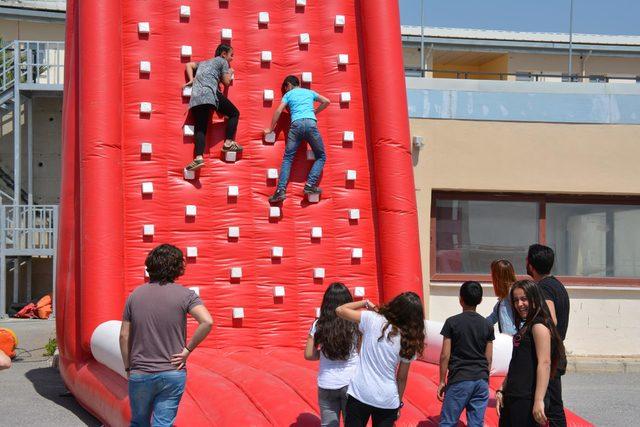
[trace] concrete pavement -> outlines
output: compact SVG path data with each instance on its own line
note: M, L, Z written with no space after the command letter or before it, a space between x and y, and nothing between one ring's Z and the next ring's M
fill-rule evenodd
M67 393L57 370L50 367L50 358L43 356L44 345L50 337L54 337L55 325L53 321L32 320L11 320L0 321L0 326L12 329L16 332L20 341L18 355L11 369L0 373L0 427L11 426L39 427L62 426L66 427L87 426L100 426L99 422L79 405L73 396ZM619 373L613 372L574 373L570 371L563 379L563 393L566 406L586 419L598 426L615 427L625 427L639 424L635 408L640 398L640 373L634 372Z

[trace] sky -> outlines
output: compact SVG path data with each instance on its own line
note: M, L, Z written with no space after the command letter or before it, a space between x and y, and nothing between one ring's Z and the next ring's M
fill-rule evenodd
M424 22L425 26L508 30L534 32L569 32L570 0L403 0L399 0L402 25L420 25L420 3L424 1ZM636 35L640 35L640 0L573 0L573 33Z

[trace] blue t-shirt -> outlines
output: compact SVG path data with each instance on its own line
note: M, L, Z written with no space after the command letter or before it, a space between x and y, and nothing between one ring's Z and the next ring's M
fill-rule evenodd
M314 109L314 101L318 98L318 94L311 90L303 88L296 88L287 92L284 96L282 102L288 105L291 116L291 122L302 119L311 119L316 120Z

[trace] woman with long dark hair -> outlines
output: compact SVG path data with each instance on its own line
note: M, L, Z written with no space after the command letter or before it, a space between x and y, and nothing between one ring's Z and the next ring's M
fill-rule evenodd
M513 351L508 373L501 389L496 391L496 406L500 419L500 427L512 426L517 427L537 426L548 422L545 413L545 396L550 378L554 375L559 363L565 356L563 343L548 310L537 284L530 280L520 280L513 285L510 292L510 300L519 329L513 338Z
M345 423L345 427L365 427L370 417L374 427L393 426L403 405L402 399L408 376L410 363L423 353L425 333L423 305L418 295L412 292L403 292L388 303L377 308L367 300L348 303L337 308L336 312L339 317L358 324L358 328L363 335L359 363L354 376L349 383Z
M309 333L305 350L305 360L320 360L318 376L318 397L322 426L339 427L341 413L344 420L347 397L347 387L358 363L358 345L360 334L355 324L340 318L336 315L336 308L353 301L351 293L344 284L336 282L331 284L325 292L322 302L320 316L313 324Z
M498 324L499 332L513 336L517 331L514 320L514 315L511 306L511 302L508 298L511 286L516 282L516 278L514 268L510 261L504 259L494 260L491 264L491 275L495 295L499 298L493 309L491 314L487 317L487 321L492 325Z

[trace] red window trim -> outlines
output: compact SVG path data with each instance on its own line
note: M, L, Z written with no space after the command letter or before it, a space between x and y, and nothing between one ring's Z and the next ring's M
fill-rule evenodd
M469 280L474 280L482 282L491 282L490 274L471 274L459 273L453 274L436 272L436 200L484 200L505 201L538 202L540 207L539 216L539 240L540 244L546 244L546 203L570 203L630 205L640 205L640 196L628 196L610 195L604 196L594 195L539 194L506 192L502 193L456 191L443 191L433 190L432 195L430 221L430 278L431 282L459 282ZM582 286L617 286L640 287L640 277L593 277L571 276L557 276L565 285Z

